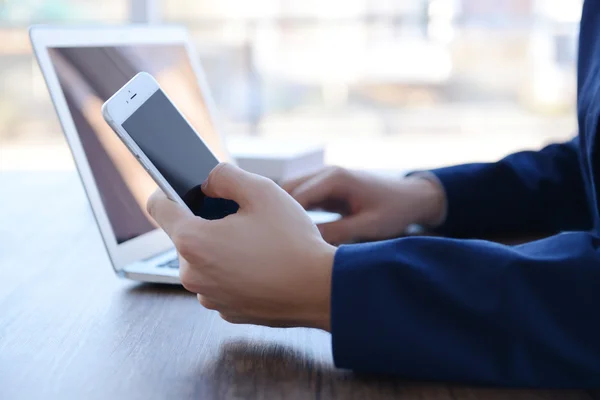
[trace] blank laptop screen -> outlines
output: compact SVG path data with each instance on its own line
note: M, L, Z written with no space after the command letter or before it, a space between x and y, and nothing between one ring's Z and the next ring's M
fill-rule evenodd
M185 47L181 45L149 45L102 47L58 47L49 49L50 57L66 99L73 120L109 220L118 242L122 243L155 229L154 223L145 210L146 200L156 187L155 183L138 163L103 119L101 112L101 105L128 81L139 72L146 71L155 77L162 88L221 160L228 160L227 154L209 116Z

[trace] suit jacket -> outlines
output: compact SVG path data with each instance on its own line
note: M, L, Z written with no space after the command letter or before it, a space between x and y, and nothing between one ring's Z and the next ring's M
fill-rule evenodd
M360 371L397 374L414 379L452 381L494 385L544 387L600 387L600 218L599 214L600 144L596 143L600 110L600 0L587 0L584 5L580 34L578 73L578 138L568 143L551 145L538 152L520 152L495 163L462 165L432 171L442 183L448 199L448 214L440 232L453 237L470 237L531 231L555 231L557 235L515 247L479 240L427 237L411 237L373 243L342 246L337 251L333 270L331 319L333 352L336 365Z

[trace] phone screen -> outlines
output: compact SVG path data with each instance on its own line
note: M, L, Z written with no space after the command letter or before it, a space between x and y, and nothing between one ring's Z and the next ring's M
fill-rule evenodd
M234 201L206 197L201 190L201 185L207 178L212 169L218 164L218 160L198 136L161 90L159 89L127 119L122 125L125 130L131 137L146 156L192 211L196 215L206 219L218 219L237 211L238 206Z

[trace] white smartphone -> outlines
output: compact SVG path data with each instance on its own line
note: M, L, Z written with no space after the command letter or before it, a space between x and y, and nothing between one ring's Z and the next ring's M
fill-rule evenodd
M206 219L217 219L238 211L238 206L234 201L205 197L201 190L201 185L219 161L195 130L160 87L157 81L149 73L141 72L135 76L102 105L102 115L126 146L169 198L189 208L193 213Z

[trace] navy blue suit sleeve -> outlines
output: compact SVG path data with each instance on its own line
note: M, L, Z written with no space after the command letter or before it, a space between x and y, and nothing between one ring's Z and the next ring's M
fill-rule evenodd
M570 232L518 246L506 246L486 241L425 237L411 237L381 242L342 246L337 251L333 270L331 324L334 359L337 366L364 372L399 374L407 378L509 386L546 387L598 387L600 383L600 289L600 269L599 240L586 232Z
M564 144L553 144L539 151L527 151L513 154L496 163L482 163L461 165L433 170L445 189L448 207L446 221L439 229L440 233L447 236L464 237L479 237L490 235L524 233L550 233L568 230L583 230L591 228L591 221L580 164L578 141L574 140Z

